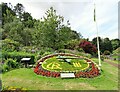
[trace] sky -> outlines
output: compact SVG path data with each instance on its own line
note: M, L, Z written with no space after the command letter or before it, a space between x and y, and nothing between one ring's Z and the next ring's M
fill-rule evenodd
M89 40L91 40L95 37L97 36L97 28L98 30L98 36L102 37L103 38L107 37L111 39L119 38L118 37L118 4L119 0L0 0L0 4L2 2L9 3L9 2L14 6L18 3L22 3L25 8L25 11L30 12L33 17L34 18L38 19L42 18L45 14L46 10L48 10L51 6L56 10L58 15L64 16L65 22L64 22L66 25L67 21L68 20L69 20L71 28L72 29L76 31L81 33L84 38L89 38ZM94 22L94 6L96 10L96 22Z

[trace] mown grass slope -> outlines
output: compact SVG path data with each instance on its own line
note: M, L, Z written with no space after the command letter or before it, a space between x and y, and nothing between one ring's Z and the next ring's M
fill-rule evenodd
M47 77L42 76L38 75L35 74L32 69L23 68L14 70L11 71L3 74L2 77L2 81L3 87L8 86L19 87L23 87L29 90L118 90L118 69L109 64L105 62L102 62L102 74L100 76L93 78L88 78L90 79L84 78L68 79L55 78ZM98 60L97 59L93 59L97 64Z

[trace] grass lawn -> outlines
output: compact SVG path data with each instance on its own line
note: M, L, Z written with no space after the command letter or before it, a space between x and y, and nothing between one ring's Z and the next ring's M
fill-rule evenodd
M2 74L2 81L3 87L5 86L22 87L26 88L28 90L118 90L118 69L105 62L102 62L102 74L100 76L93 78L88 79L86 78L67 79L56 78L46 77L38 75L35 74L32 69L23 68L10 71L6 73ZM98 62L97 59L92 59L96 62Z

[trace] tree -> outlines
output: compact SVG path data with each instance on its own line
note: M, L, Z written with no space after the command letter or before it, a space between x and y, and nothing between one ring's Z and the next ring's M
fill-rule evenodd
M61 46L63 48L68 48L75 49L70 47L74 47L75 44L74 43L78 40L80 39L80 34L73 30L70 29L72 28L65 26L63 26L58 32L59 37L58 41L59 39L58 43L60 47ZM72 44L73 42L73 46ZM76 43L76 45L77 45L77 44Z
M58 31L59 39L59 45L61 42L64 46L65 43L67 43L67 41L72 40L71 36L72 38L72 32L70 28L71 27L64 26Z
M79 44L79 40L78 39L75 39L67 41L65 45L65 49L71 49L72 50L77 49L77 48ZM79 49L78 48L78 50L79 50Z
M120 40L118 39L113 39L111 40L112 48L113 50L118 49L116 48L120 47Z
M30 13L24 11L24 6L21 4L19 3L14 6L14 10L12 7L8 7L6 3L4 7L3 9L7 10L6 11L4 14L4 20L3 31L2 29L3 34L2 38L3 40L7 38L18 42L24 45L28 46L32 44L35 45L42 47L52 48L55 49L64 48L66 45L66 43L70 43L70 41L76 40L80 39L81 35L82 34L78 33L74 30L73 30L69 27L70 25L69 21L67 21L67 25L64 25L64 17L59 15L57 15L56 10L52 9L54 8L52 7L46 11L45 16L39 20L33 19Z
M0 6L2 9L2 28L4 24L9 22L13 21L13 16L15 16L16 15L14 11L12 9L12 6L10 2L7 6L7 3L2 3ZM8 5L11 6L11 7L8 7Z
M15 17L15 16L11 14L11 11L7 9L5 13L3 15L3 20L4 24L1 26L5 29L4 30L2 33L2 39L5 39L8 35L9 32L12 27L12 26L9 25L14 21Z
M78 39L82 38L82 35L81 34L76 32L77 31L71 30L71 39Z
M14 11L16 14L18 18L20 18L21 21L22 19L22 15L24 11L24 6L22 4L18 3L17 3L15 7L14 5Z
M96 37L92 39L92 44L94 44L97 48L97 37ZM102 38L100 37L98 37L99 42L100 46L100 50L102 46Z
M24 41L25 40L21 38L23 37L20 36L22 36L22 32L24 28L23 23L22 25L22 21L21 23L20 20L16 18L12 21L14 22L6 23L4 26L4 32L8 33L7 34L7 37L5 37L11 39L20 43L23 43Z
M23 45L28 46L30 46L32 44L33 38L32 36L33 32L34 29L28 28L24 28L21 34L22 39L24 39L23 44Z
M54 8L52 6L50 9L49 8L45 14L46 14L46 17L43 17L43 20L41 17L41 20L37 21L36 20L35 27L36 31L34 32L35 36L34 34L35 43L36 43L43 47L48 47L50 48L57 49L59 40L58 37L59 39L59 30L61 29L62 23L64 19L62 16L56 14L56 10L52 9Z
M34 24L33 18L32 17L30 13L26 12L25 11L22 15L22 21L25 27L32 28Z
M101 37L98 38L99 40L100 50L103 54L105 50L110 50L108 51L112 52L112 45L110 40L108 39L110 38L106 38L102 39ZM97 46L97 41L97 37L96 37L92 39L92 43L96 46Z
M68 27L70 25L69 21L67 21L67 25L65 25L63 24L64 20L64 17L63 17L59 15L57 15L56 10L52 9L54 8L52 6L50 9L49 8L45 14L46 14L46 17L41 18L41 20L36 21L35 24L35 29L36 29L34 33L34 43L42 47L47 47L55 49L64 48L67 42L74 39L79 39L81 35L82 34L80 34L75 31L70 29L72 28Z
M103 54L104 50L104 44L101 37L98 37L99 42L100 52L102 52ZM94 44L97 48L97 37L96 37L92 39L92 44Z
M0 40L2 40L2 34L4 30L3 28L0 28Z
M108 39L110 38L104 38L103 41L104 45L103 43L104 47L104 51L108 50L108 51L112 52L112 45L110 40Z

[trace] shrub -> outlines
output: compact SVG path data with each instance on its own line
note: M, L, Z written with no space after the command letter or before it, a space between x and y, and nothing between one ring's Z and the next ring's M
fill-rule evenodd
M13 40L9 39L6 39L2 41L2 50L8 51L12 51L11 52L15 50L18 51L19 49L19 44L20 46L19 42L17 42Z
M25 46L23 47L22 48L21 46L20 51L25 52L30 52L32 48L31 46Z
M75 40L71 40L66 43L65 48L66 49L72 49L72 50L76 48L78 46L79 42L76 38Z
M55 52L59 53L65 53L67 51L64 49L60 49Z
M51 48L40 48L39 52L38 50L38 55L42 55L46 52L51 52L51 53L55 51Z
M110 55L110 51L106 50L104 51L104 55Z
M42 59L42 56L38 54L36 57L36 61L40 59L41 57Z
M36 58L36 60L38 60L42 57L53 53L54 52L52 48L41 48L38 52Z
M90 55L92 54L87 53L83 55L86 57L89 58L93 57Z
M84 50L83 49L78 47L78 48L75 49L78 50L80 52L84 52Z
M75 50L65 49L60 49L55 52L60 53L69 53L73 54L77 54L80 53Z
M18 63L19 61L20 63L21 59L26 57L27 59L27 57L31 58L30 62L28 63L34 64L35 54L28 53L24 52L10 52L2 51L2 58L8 59L9 58L16 59Z
M38 50L39 49L33 46L22 46L24 47L20 47L20 51L25 52L32 53L36 53Z
M18 68L19 67L18 62L15 62L17 61L10 58L8 59L7 59L5 63L10 67L8 68Z
M2 71L3 72L5 72L15 68L19 68L19 66L18 62L15 62L17 61L10 58L6 60L5 60L3 64Z
M101 55L101 60L104 61L105 57L104 55Z
M43 57L47 55L52 54L52 52L46 52L41 56Z
M9 66L7 64L3 64L2 68L2 72L10 71L9 70Z
M120 47L117 48L117 49L113 51L113 54L117 54L116 55L120 53Z
M79 47L83 49L86 53L89 53L93 55L93 53L96 53L97 51L96 46L95 48L95 44L94 46L93 44L89 42L84 40L85 41L80 42Z

